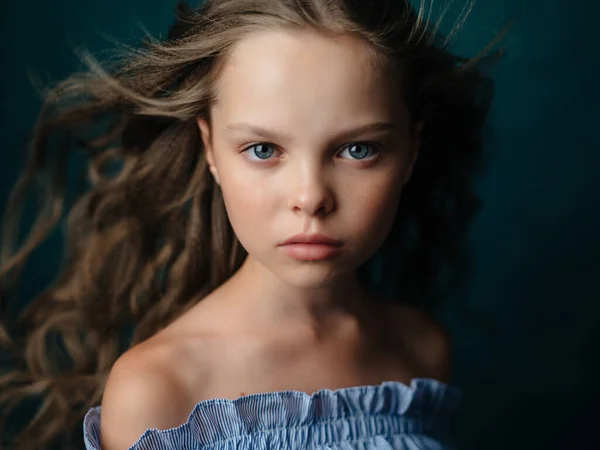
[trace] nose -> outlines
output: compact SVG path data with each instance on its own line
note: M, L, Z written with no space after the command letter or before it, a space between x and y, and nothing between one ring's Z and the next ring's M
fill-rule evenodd
M289 204L291 210L296 213L301 213L310 216L323 216L328 214L335 209L335 201L333 193L327 179L327 175L321 171L311 169L310 174L307 170L297 178L297 181L290 197Z

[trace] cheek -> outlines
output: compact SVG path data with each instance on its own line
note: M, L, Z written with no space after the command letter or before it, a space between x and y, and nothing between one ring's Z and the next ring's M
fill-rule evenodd
M364 183L361 190L358 185L354 195L350 195L349 202L353 207L348 209L348 222L353 224L353 235L362 236L366 239L365 245L369 247L380 245L386 238L394 221L399 204L402 185L400 177L390 175L382 178L377 182ZM352 202L350 197L354 197L356 201Z
M394 155L384 167L380 173L371 175L364 183L355 185L355 198L359 198L361 202L356 202L356 208L352 215L358 218L353 221L359 229L355 230L368 234L367 238L374 246L383 243L388 235L396 217L403 188L409 168L408 153ZM408 146L407 142L402 146Z
M259 240L259 236L264 235L271 219L275 215L272 197L269 193L267 187L260 181L248 176L243 170L235 171L236 177L221 176L221 188L229 220L238 238L244 247L248 249L248 245Z

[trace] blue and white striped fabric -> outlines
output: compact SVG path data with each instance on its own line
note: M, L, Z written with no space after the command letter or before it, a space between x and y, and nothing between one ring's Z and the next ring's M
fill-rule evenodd
M363 386L333 390L322 390L311 395L296 391L283 391L249 395L235 400L215 399L203 401L197 404L189 416L187 422L178 427L166 430L148 429L129 450L292 450L296 449L325 450L445 450L453 448L449 434L452 413L460 401L461 394L457 389L432 379L413 379L410 386L397 382L387 382L373 386ZM89 410L84 420L84 439L87 450L100 450L100 430L101 406Z

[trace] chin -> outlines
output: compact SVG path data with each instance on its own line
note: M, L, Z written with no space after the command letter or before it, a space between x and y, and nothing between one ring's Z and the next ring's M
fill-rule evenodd
M249 252L250 257L246 260L246 264L255 269L251 269L257 276L260 272L269 273L269 277L273 277L280 282L293 288L304 290L315 290L328 288L340 282L346 282L355 275L363 258L357 258L357 256L346 253L334 258L314 261L304 261L286 257L282 258L278 255L264 254Z

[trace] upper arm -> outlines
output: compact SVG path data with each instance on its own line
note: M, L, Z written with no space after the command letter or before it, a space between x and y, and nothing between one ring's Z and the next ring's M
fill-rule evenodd
M187 417L187 397L170 372L146 357L131 350L118 359L112 369L107 382L102 402L101 425L101 444L103 450L126 450L136 442L146 430L154 428L165 429L181 425Z

